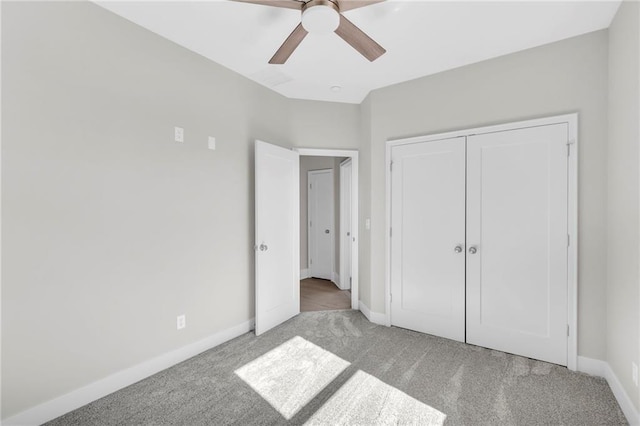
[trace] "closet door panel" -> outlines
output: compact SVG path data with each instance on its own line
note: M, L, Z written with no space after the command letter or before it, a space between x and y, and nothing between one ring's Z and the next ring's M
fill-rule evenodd
M470 136L467 143L467 248L467 303L467 342L473 344L564 365L567 364L567 130L567 124L552 125Z
M393 325L457 340L464 341L464 247L465 205L465 137L453 139L399 146L392 149L393 168L391 175L391 220L392 224L391 251L391 321ZM455 246L460 246L461 252L455 252Z

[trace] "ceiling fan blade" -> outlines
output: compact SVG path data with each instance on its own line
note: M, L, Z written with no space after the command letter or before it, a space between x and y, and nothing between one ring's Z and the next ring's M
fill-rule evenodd
M236 2L249 3L269 6L292 9L301 10L304 3L303 1L295 0L231 0Z
M298 46L308 33L302 26L301 22L292 32L276 52L269 62L271 64L284 64L288 59L293 52Z
M335 32L338 35L349 44L370 61L374 61L375 60L387 51L367 35L350 21L340 14L340 23Z
M385 1L386 0L338 0L339 6L340 11L343 12L351 10L370 5L378 3Z

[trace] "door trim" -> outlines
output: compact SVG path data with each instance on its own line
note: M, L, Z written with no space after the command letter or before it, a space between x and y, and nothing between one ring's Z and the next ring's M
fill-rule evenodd
M352 235L354 239L351 250L352 255L351 274L352 278L351 299L351 309L359 310L359 191L359 159L357 150L324 149L306 148L293 148L302 156L346 157L351 159L352 163L352 213L351 217L352 223Z
M329 174L331 178L331 200L330 223L332 224L333 230L330 234L330 269L328 273L330 277L329 279L333 281L335 280L335 223L335 186L333 169L319 169L317 170L309 170L307 173L307 181L310 185L312 175L325 174ZM312 202L311 198L312 196L311 191L307 188L307 224L305 224L307 231L307 263L310 276L313 276L312 257L312 248L313 242L309 224L311 222Z
M491 133L533 127L566 123L568 128L567 142L568 148L568 225L569 241L568 254L567 299L568 303L567 310L568 315L567 322L569 328L567 342L567 368L574 371L577 369L578 301L578 283L577 279L578 269L578 184L578 113L568 114L514 122L459 130L407 138L387 140L385 154L385 288L385 322L386 326L391 326L391 305L390 301L391 273L391 151L394 146L425 142L430 142L457 137Z

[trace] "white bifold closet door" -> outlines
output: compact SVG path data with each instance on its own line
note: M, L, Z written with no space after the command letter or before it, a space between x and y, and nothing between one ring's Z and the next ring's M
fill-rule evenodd
M397 326L567 366L567 321L568 227L567 124L563 123L394 146L391 151L391 324Z
M393 325L464 342L465 330L465 257L464 250L465 228L465 137L446 140L398 146L393 148L391 204L392 235L391 242L391 321Z
M567 255L568 237L567 132L565 123L472 136L467 138L467 342L482 346L567 366Z

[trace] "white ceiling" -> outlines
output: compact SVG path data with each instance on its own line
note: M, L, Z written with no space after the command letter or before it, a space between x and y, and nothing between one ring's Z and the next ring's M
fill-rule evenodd
M464 2L455 1L437 2L413 0L397 1L392 0L346 12L345 16L385 48L388 52L374 62L369 62L335 34L323 35L309 34L284 65L269 65L268 61L300 20L300 11L223 0L170 2L162 1L96 1L99 5L131 21L280 93L291 98L353 103L360 103L371 90L608 27L621 1L579 1L531 2L513 1L491 2L478 1ZM338 93L331 90L331 86L340 86Z

